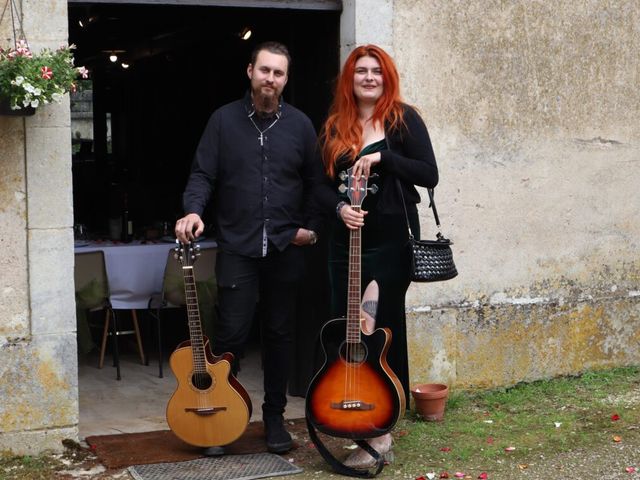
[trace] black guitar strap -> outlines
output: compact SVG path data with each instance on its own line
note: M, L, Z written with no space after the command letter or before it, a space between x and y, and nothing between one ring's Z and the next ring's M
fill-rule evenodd
M365 478L373 478L381 472L384 466L384 460L381 454L374 449L364 440L355 440L355 443L372 456L376 462L375 471L355 469L347 466L335 458L331 452L326 447L320 439L317 434L307 415L306 421L310 437L319 452L324 459L333 469L338 474L354 477Z

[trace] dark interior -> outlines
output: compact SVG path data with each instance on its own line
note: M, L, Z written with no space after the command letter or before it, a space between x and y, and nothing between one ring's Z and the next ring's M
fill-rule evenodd
M304 111L318 128L323 120L330 101L332 83L339 69L339 11L158 5L96 4L70 2L69 7L69 42L76 44L75 64L90 69L90 80L80 87L86 100L81 108L81 94L72 95L73 169L75 223L83 223L94 237L109 237L109 220L121 217L126 207L133 222L135 238L154 238L164 221L171 225L182 214L181 197L195 149L205 124L214 109L243 95L248 86L246 70L252 48L264 40L279 40L289 47L293 60L284 99ZM92 133L75 131L73 124L81 109L92 121ZM251 38L243 41L239 35L245 26L253 29ZM108 59L112 53L119 57L115 63Z

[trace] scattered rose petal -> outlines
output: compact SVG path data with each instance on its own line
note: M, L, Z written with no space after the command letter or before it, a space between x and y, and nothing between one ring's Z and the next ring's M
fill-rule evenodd
M507 452L515 451L516 447L510 446L509 447L505 447L505 449L503 449Z
M455 478L464 478L465 476L466 475L462 472L456 472L454 475Z
M616 414L611 415L611 419L612 421L616 421L620 420L620 416L616 413Z
M448 452L451 451L451 448L449 447L444 447L440 448L440 451L444 452Z
M416 479L414 480L425 480L427 479L423 476L419 476L421 477L416 477Z
M435 472L431 472L426 474L428 480L432 480L436 478L436 476Z
M527 464L518 464L518 468L521 470L524 470L528 468L530 466Z
M618 443L622 441L622 437L618 435L613 435L612 438L614 442Z
M489 444L493 444L494 442L494 438L490 436L488 438L487 436L486 442Z
M408 431L406 430L401 430L397 432L397 436L402 437L407 435L408 433Z
M560 422L554 422L555 427L558 428L563 424Z
M343 447L343 448L352 450L358 448L357 444L350 444L352 445L347 445Z
M450 478L449 473L445 471L443 472L441 472L439 478L444 479L446 479Z
M488 476L486 472L482 472L478 477L478 479L482 479L483 480L488 479Z
M630 466L631 467L626 467L625 470L627 473L634 473L638 470L634 467Z
M493 420L484 420L484 423L491 424L493 423Z

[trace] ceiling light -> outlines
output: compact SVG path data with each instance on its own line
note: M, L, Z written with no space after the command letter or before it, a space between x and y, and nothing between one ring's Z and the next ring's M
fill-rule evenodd
M238 35L241 39L245 41L249 39L250 38L252 34L252 30L248 27L244 27L240 33Z
M127 69L131 66L127 63L123 62L122 64L121 62L121 66L123 69Z
M114 63L117 62L118 58L118 57L115 53L111 53L109 57L109 60Z

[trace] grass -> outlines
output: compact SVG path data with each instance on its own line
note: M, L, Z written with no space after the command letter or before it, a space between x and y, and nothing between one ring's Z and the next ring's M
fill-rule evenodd
M480 472L489 472L489 479L504 478L506 469L525 468L529 465L565 452L587 449L611 443L618 434L630 448L640 447L640 366L598 371L590 371L578 376L524 383L508 388L475 392L453 391L448 398L443 422L426 422L414 413L408 413L394 430L396 459L393 464L385 468L378 478L395 479L414 479L431 472L449 472L452 479L455 471L472 472L468 478L477 478ZM0 458L0 480L28 480L60 478L53 472L69 468L69 461L80 460L87 454L69 442L70 447L64 456L43 455L38 457ZM343 478L330 472L327 466L321 473L314 468L292 478ZM515 447L514 451L506 452L506 447ZM620 420L613 420L612 415L618 415Z
M405 417L397 429L395 452L397 461L389 478L403 474L410 478L418 477L419 472L494 471L503 469L506 462L524 467L529 463L564 452L582 449L612 441L613 435L623 435L627 438L635 432L628 427L640 424L640 367L628 367L602 371L588 372L580 376L544 380L485 392L454 392L447 401L444 421L435 423L423 421L413 413ZM620 416L619 420L611 420L614 414ZM508 447L515 447L514 451L504 451Z

